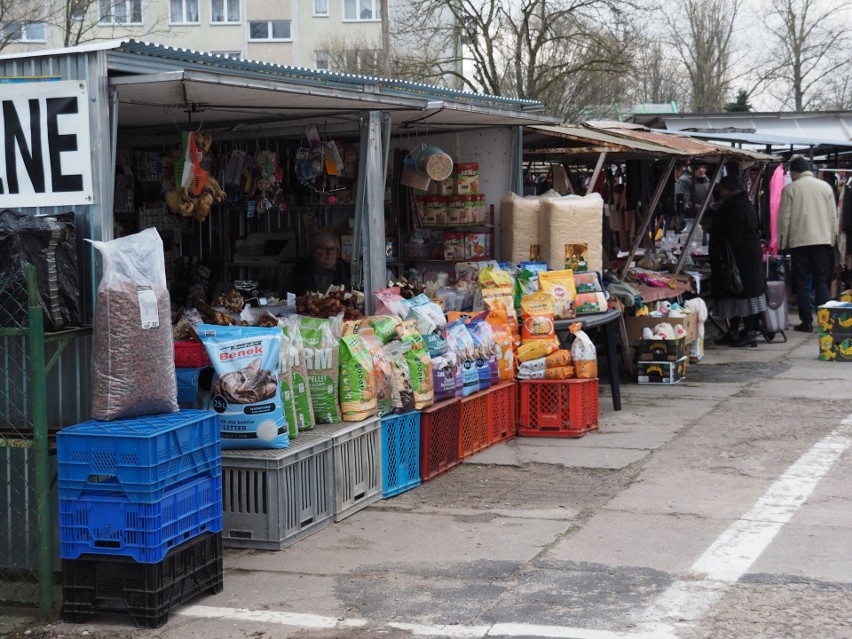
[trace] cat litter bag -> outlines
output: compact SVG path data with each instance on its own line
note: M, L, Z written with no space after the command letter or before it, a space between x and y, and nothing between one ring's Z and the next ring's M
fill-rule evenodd
M284 415L279 382L279 358L281 335L281 328L242 327L199 324L198 332L212 363L215 373L212 383L209 408L220 414L220 428L222 449L272 448L277 449L289 447L288 426Z

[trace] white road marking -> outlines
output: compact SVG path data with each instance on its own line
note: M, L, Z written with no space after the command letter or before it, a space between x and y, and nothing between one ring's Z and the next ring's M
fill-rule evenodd
M689 575L695 578L675 581L640 617L636 629L650 631L670 631L677 626L694 622L703 617L722 595L730 584L736 582L755 562L813 492L817 485L852 444L852 415L848 415L841 423L838 429L818 442L787 469L745 515L724 531L690 568Z
M749 569L810 496L817 485L852 444L852 414L841 421L839 428L816 444L787 469L745 515L725 530L691 567L686 578L673 583L639 618L631 630L622 632L555 626L507 623L488 625L433 625L393 622L384 626L408 631L417 636L433 636L457 639L477 639L487 637L518 637L531 636L561 639L676 639L677 628L699 620L724 593L726 589ZM367 627L371 622L361 619L342 619L309 614L191 605L176 610L176 614L193 617L230 619L311 629L338 629Z

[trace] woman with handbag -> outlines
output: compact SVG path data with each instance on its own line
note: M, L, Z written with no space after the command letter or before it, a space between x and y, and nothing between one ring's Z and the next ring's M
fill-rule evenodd
M762 249L760 244L758 215L748 198L745 184L739 176L728 175L719 182L720 207L713 214L709 248L711 268L711 292L715 300L713 315L729 320L729 332L715 342L718 344L738 347L757 346L758 315L766 310L766 285L762 262ZM743 328L739 331L740 319L743 319Z

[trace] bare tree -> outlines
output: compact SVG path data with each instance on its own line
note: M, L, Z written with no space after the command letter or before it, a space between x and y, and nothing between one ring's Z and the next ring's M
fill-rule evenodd
M848 3L843 0L776 0L771 6L767 27L775 44L775 52L778 63L774 76L785 83L785 96L778 96L784 105L793 108L798 112L818 106L824 97L821 91L830 75L852 63L852 35L844 14L849 11Z
M400 9L392 22L399 45L396 52L411 51L402 61L408 68L410 59L419 57L423 80L442 80L448 84L488 93L544 101L553 113L567 113L563 100L573 95L572 87L587 88L581 82L600 82L608 76L623 73L629 68L632 54L631 42L632 34L619 31L620 18L626 11L640 11L636 3L612 0L414 0ZM432 52L429 59L423 60L422 51Z
M44 29L44 3L38 0L0 0L0 51L12 44L32 39L31 29Z
M317 45L317 50L325 54L329 70L340 72L367 75L377 75L388 76L386 72L389 68L393 76L393 67L386 64L383 42L364 37L348 38L338 35L330 35Z
M644 36L637 43L632 75L632 91L634 101L645 103L668 103L673 102L680 103L688 93L689 87L684 85L685 78L681 70L681 66L666 50L663 44L659 40Z
M735 69L742 60L735 59L733 38L739 12L745 0L681 0L673 9L663 12L672 44L683 66L683 73L689 82L692 110L699 112L711 112L721 110L728 96Z

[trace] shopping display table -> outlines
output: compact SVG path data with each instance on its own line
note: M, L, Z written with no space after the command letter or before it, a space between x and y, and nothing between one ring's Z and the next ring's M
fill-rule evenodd
M605 343L613 405L613 410L621 411L620 382L618 365L617 344L618 338L616 324L622 317L622 312L616 309L610 309L602 313L580 315L576 319L560 320L555 321L555 330L561 345L568 348L570 331L569 327L574 323L581 323L584 329L603 328L603 335Z

